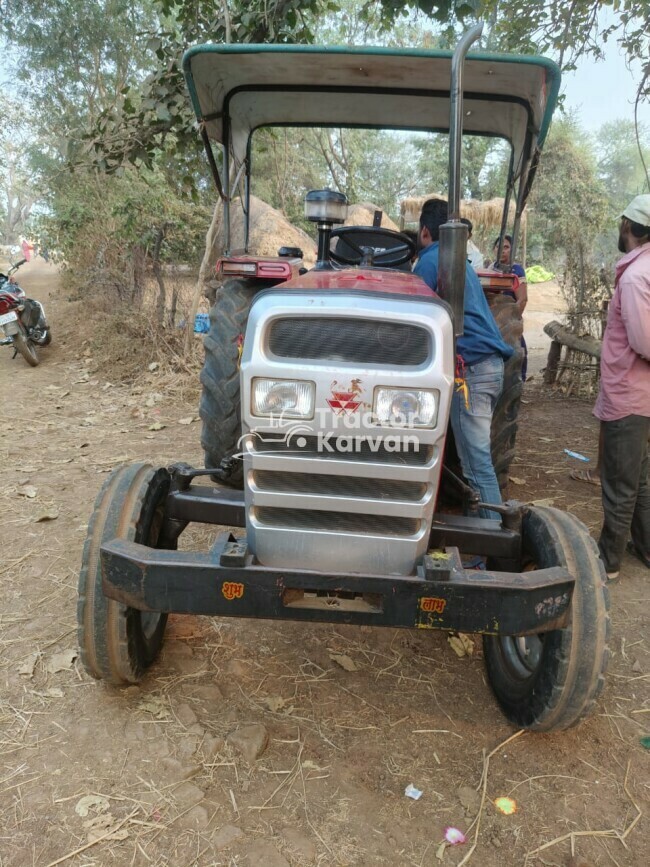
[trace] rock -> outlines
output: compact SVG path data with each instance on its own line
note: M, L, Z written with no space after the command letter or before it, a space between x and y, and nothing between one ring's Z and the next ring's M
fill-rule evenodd
M139 686L135 685L131 685L123 690L123 695L128 698L140 697L141 693L141 690Z
M297 828L287 827L281 831L282 836L290 850L296 857L300 864L306 864L314 862L317 856L317 851L315 845L309 837Z
M289 863L269 841L261 840L254 844L248 851L246 863L251 867L290 867Z
M223 701L223 694L217 685L206 684L197 686L192 694L202 701L218 703Z
M481 798L478 792L474 788L467 786L461 786L456 792L458 798L462 806L467 810L472 812L476 812L480 809Z
M164 770L163 775L165 780L170 783L184 781L189 779L201 772L201 767L198 765L185 765L173 758L168 758L163 760L162 765Z
M244 835L240 828L228 824L221 827L212 837L212 844L213 848L219 851L228 847L245 836Z
M173 823L176 828L187 830L202 830L208 827L209 821L209 816L207 810L201 806L196 806L179 817Z
M237 659L233 659L229 661L226 669L228 673L237 677L246 676L249 671L249 666L244 662Z
M209 760L217 756L225 744L223 738L217 737L210 735L206 735L203 742L202 749L204 756Z
M188 703L182 703L176 710L176 716L179 722L186 727L189 727L198 721L198 718Z
M227 741L239 752L249 764L255 762L263 753L267 746L269 737L267 729L261 724L250 724L252 725L243 726L230 733L227 737Z
M178 754L180 758L186 761L193 757L198 749L201 742L201 738L195 735L184 735L178 748Z
M188 782L184 782L174 790L173 795L175 802L180 809L186 809L191 806L198 804L203 799L205 795L204 791L192 783Z

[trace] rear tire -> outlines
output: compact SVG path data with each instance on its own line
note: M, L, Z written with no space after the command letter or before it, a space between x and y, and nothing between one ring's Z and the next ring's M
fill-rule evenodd
M514 458L522 389L522 369L524 354L521 345L521 338L523 334L523 319L513 297L498 293L488 293L487 297L489 306L505 342L513 348L513 355L505 362L503 390L494 411L491 431L493 464L501 492L505 496L508 485L510 467Z
M217 291L215 302L210 312L210 330L204 339L205 361L200 377L203 388L200 404L200 415L203 423L201 443L205 453L205 464L209 469L223 467L219 475L219 482L238 488L243 488L243 464L240 458L229 462L230 456L236 452L241 433L241 412L239 362L240 348L239 344L245 332L252 301L256 291L264 286L258 280L232 279L224 283Z
M105 597L103 593L100 560L100 547L104 542L119 538L158 548L163 523L165 499L170 485L170 475L166 469L156 469L144 462L119 467L107 479L97 498L84 547L78 589L77 623L81 662L89 675L116 685L138 682L156 657L162 644L167 615L155 612L142 612Z
M565 566L576 579L570 610L570 621L566 627L536 636L483 636L485 664L490 685L504 713L514 725L539 732L565 729L574 725L591 713L602 689L609 656L608 642L610 633L609 602L605 573L596 545L584 525L571 515L552 508L532 507L524 515L523 528L524 565L539 568Z
M21 332L14 335L13 344L17 351L31 367L38 366L40 360L37 353L35 345Z

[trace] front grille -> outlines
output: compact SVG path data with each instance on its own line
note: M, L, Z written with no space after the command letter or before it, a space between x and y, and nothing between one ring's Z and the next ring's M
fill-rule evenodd
M257 507L254 512L256 520L261 524L270 526L276 529L305 530L387 536L414 536L420 528L420 520L399 517L367 515L350 513L291 509L274 507Z
M274 453L289 456L302 456L324 460L348 460L357 462L382 463L415 466L424 466L430 461L433 451L432 446L421 443L404 442L400 451L394 451L383 442L371 448L367 441L362 441L352 449L336 449L336 436L341 436L346 440L354 438L354 431L350 431L350 438L346 433L334 434L327 442L332 451L326 449L316 436L290 436L287 442L284 437L265 434L263 439L256 437L251 441L254 451L262 453Z
M276 357L317 361L337 361L400 366L417 366L426 362L430 355L430 339L427 331L415 325L345 317L322 317L298 318L275 319L270 326L269 339L269 349Z
M399 500L417 502L425 496L427 489L426 484L391 480L330 476L312 473L292 473L273 471L255 471L254 476L255 484L262 490L283 493L306 494L321 496L386 500Z

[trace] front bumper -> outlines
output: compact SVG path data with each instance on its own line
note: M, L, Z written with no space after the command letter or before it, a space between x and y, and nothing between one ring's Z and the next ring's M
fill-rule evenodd
M507 635L535 634L566 626L575 579L563 568L558 567L522 573L464 570L457 548L451 547L426 556L414 576L338 573L269 568L255 564L247 551L246 542L224 533L208 553L159 550L115 538L101 547L104 595L130 607L144 611L236 617L316 621L399 627L454 630L465 632Z

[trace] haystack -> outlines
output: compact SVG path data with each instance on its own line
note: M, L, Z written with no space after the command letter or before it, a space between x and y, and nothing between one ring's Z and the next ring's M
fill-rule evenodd
M473 223L474 231L491 233L500 229L504 203L504 199L497 197L489 200L483 201L473 199L461 201L461 216L469 219ZM418 223L422 205L429 199L439 199L447 201L447 197L439 193L434 193L423 196L405 199L400 203L400 223L402 227L407 223ZM509 211L509 218L511 222L515 219L515 204L511 199ZM522 216L522 228L527 223L525 210Z
M255 196L250 197L250 222L249 251L251 255L276 257L281 246L299 247L303 252L305 264L308 268L315 264L317 250L315 240L302 230L289 222L282 213ZM235 251L243 249L244 237L244 218L239 198L231 204L231 249ZM223 220L217 231L214 248L216 258L223 254L224 242Z
M382 209L371 203L365 202L351 205L348 207L347 216L345 223L346 226L372 226L375 212ZM400 231L398 227L386 213L382 211L381 227L396 231Z

